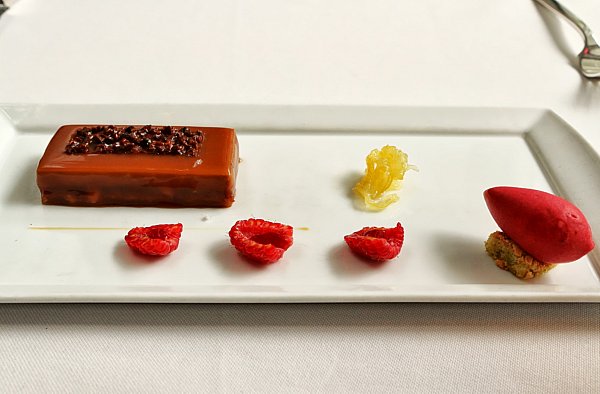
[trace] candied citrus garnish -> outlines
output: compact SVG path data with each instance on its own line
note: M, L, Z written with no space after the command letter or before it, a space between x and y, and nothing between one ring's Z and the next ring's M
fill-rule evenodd
M366 158L367 167L364 176L353 188L354 193L363 200L367 209L378 211L382 210L399 199L397 194L391 192L400 188L402 181L407 170L417 168L408 164L408 155L394 146L386 145L380 150L376 149L372 150Z

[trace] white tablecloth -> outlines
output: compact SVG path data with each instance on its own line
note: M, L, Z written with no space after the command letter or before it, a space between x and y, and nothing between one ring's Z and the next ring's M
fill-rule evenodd
M431 106L536 107L553 109L578 130L596 149L600 149L600 83L582 78L573 66L582 41L571 27L528 0L508 0L500 2L424 0L419 2L321 1L135 1L18 0L0 19L0 103L175 103L330 104ZM600 304L309 304L305 305L0 305L0 384L3 392L294 392L600 392ZM600 34L600 8L594 0L564 0Z

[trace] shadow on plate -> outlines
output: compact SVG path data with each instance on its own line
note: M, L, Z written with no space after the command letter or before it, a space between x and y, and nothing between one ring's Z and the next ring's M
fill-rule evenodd
M357 197L354 193L352 189L360 180L364 174L358 171L354 171L348 173L340 179L339 185L344 194L343 197L348 199L351 203L354 209L361 211L365 211L366 209L364 202Z
M40 193L36 183L36 171L39 158L32 158L23 166L22 173L16 179L7 198L7 205L40 205L41 203Z
M228 275L237 277L255 274L268 269L269 265L263 265L255 263L250 260L243 257L237 251L228 241L221 241L216 243L209 249L209 253L212 259L223 272Z
M348 246L344 243L340 243L340 244L331 249L327 257L333 272L340 277L356 277L363 276L378 270L386 265L386 262L373 262L359 257L352 253Z
M345 191L345 197L353 198L354 196L352 189L355 185L362 177L363 173L357 171L353 171L348 173L340 179L340 184L341 190Z
M137 253L129 248L124 241L119 243L115 246L113 254L116 261L123 267L130 270L141 269L152 266L156 263L159 263L169 257L167 256L150 256Z
M449 233L440 233L434 236L433 246L440 258L445 264L442 268L447 276L452 277L454 283L479 284L511 284L520 283L522 282L510 274L497 268L491 258L486 254L484 244L484 239L468 237Z

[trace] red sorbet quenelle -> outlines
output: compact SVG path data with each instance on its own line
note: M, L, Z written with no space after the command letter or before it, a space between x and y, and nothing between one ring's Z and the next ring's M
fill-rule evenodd
M504 186L491 188L484 192L484 197L490 212L502 231L523 249L539 261L546 263L563 263L575 261L588 253L595 247L590 226L581 210L567 200L546 192L530 189Z

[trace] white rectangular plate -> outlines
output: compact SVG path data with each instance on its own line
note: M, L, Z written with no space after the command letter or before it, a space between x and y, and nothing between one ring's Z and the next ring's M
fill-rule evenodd
M431 302L463 301L474 302L600 302L599 257L597 249L577 262L562 265L537 280L523 281L497 268L484 251L483 242L497 227L486 208L482 194L489 187L507 185L533 188L557 193L576 203L590 220L595 235L600 234L600 159L572 128L550 111L524 109L335 107L209 106L179 105L82 106L70 105L34 106L4 105L0 117L0 302L337 302L390 301ZM35 167L56 127L70 123L166 124L235 127L238 131L241 159L235 204L229 209L83 208L41 205L35 181ZM408 153L410 162L420 169L406 174L399 202L376 214L355 208L350 190L364 171L366 154L387 144L394 145ZM279 263L260 268L246 262L229 244L227 232L235 221L252 216L294 225L294 244ZM343 236L366 226L393 226L400 221L405 228L405 243L398 259L373 266L355 257L344 244ZM122 239L130 227L178 222L185 226L179 249L167 257L149 261L131 252Z

